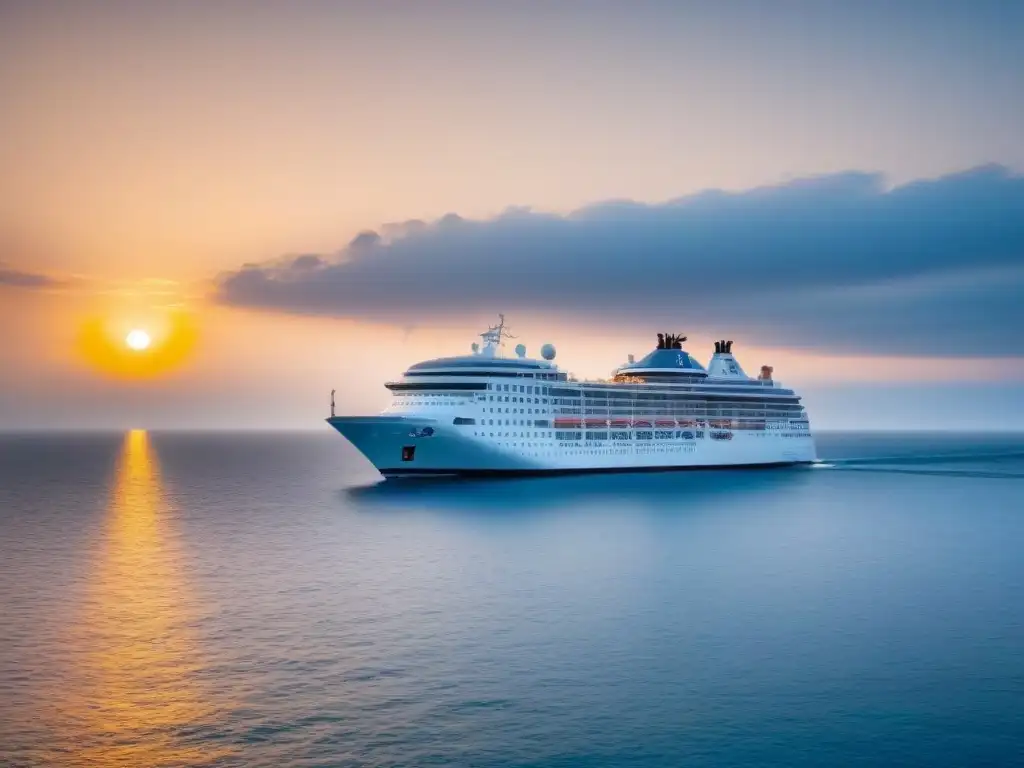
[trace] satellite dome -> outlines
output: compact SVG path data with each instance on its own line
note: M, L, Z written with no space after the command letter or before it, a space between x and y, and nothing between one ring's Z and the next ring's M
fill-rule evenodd
M554 359L556 355L556 350L553 344L547 343L542 346L541 351L541 355L544 359L549 361Z
M515 348L515 353L517 357L521 358L525 357L526 353L526 346L523 344L518 344Z

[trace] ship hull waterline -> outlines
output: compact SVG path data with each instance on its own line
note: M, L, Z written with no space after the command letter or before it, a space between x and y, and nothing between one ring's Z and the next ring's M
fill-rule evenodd
M671 472L689 470L762 469L813 465L817 460L812 439L788 439L774 435L760 436L748 435L739 431L728 442L705 439L677 441L669 445L623 442L606 447L593 445L567 450L556 442L523 442L520 449L507 450L482 440L474 440L435 420L400 416L328 417L327 422L361 452L385 478L501 477L585 474Z

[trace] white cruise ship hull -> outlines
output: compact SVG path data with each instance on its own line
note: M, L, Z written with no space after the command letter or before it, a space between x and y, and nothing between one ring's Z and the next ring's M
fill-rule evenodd
M717 440L705 429L697 439L655 440L616 440L561 442L553 438L498 442L482 437L474 437L471 430L429 418L385 415L360 417L331 417L326 421L346 438L386 477L502 475L564 473L662 471L695 469L785 466L811 463L816 460L814 442L809 433L799 434L779 431L717 430Z

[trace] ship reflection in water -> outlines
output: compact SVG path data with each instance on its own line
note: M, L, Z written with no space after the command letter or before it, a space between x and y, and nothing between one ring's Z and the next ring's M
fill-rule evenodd
M753 469L694 469L687 471L603 473L541 476L512 479L502 478L463 479L457 478L405 478L358 485L340 491L340 495L358 504L363 510L423 508L439 513L454 512L491 516L504 510L520 518L532 512L566 510L585 504L590 511L596 507L625 508L656 513L666 512L677 516L683 508L695 513L714 511L717 501L727 504L758 503L759 498L791 492L809 481L809 466Z
M74 654L68 688L59 695L77 735L74 752L66 756L67 765L112 766L183 766L208 765L223 757L225 751L211 747L209 723L214 721L218 711L200 680L201 658L192 627L197 619L173 525L173 513L162 488L158 460L145 431L132 431L126 435L108 508L102 543L96 548L97 558L90 568L80 616L72 629Z

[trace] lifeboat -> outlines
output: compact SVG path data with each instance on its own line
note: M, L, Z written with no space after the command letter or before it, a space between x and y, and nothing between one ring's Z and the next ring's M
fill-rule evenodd
M608 425L608 421L605 419L591 418L585 419L585 424L587 429L605 429Z
M640 429L650 429L652 425L650 421L640 420L633 422L632 427Z
M554 419L554 424L555 428L580 428L582 421L578 418L569 418L559 417Z
M675 427L675 420L669 419L659 419L655 421L656 427L669 429Z
M612 419L610 423L613 429L628 429L630 425L629 420L625 419Z

